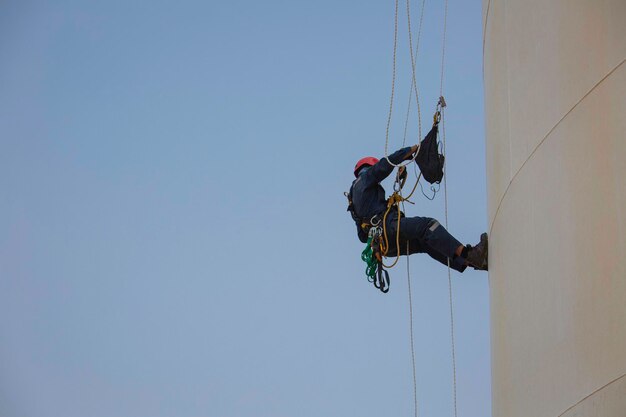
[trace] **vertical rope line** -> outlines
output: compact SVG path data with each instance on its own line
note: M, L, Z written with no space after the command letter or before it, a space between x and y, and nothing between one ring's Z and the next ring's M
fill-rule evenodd
M389 110L386 128L385 145L385 157L389 156L388 155L388 149L389 133L392 116L394 97L395 89L396 67L397 38L398 28L398 14L399 0L395 0L394 32L393 56L392 73L392 81L390 101Z
M406 139L408 127L411 105L413 94L413 89L417 87L416 78L413 72L413 76L409 94L404 129L403 142L402 146L404 147L406 143ZM422 0L421 10L420 15L420 22L418 27L418 31L416 44L415 51L415 62L412 58L412 63L416 62L417 58L419 55L419 49L425 5L425 0ZM418 127L419 133L418 139L421 140L421 115L418 107ZM409 38L411 36L410 22L409 24ZM416 101L420 102L419 101L418 94L416 94ZM408 15L409 23L410 21L410 16Z
M409 96L409 100L408 100L406 116L405 120L403 138L402 147L405 147L408 127L409 118L411 106L412 94L412 84L411 86L411 90Z
M418 137L421 141L421 112L418 86L416 80L416 71L415 67L416 63L416 58L419 48L419 40L421 36L421 30L425 0L422 0L422 5L421 9L420 22L418 29L418 39L416 47L416 52L414 57L413 48L410 7L410 0L406 0L406 7L407 19L408 33L410 56L412 73L411 94L414 90L418 115Z
M414 345L414 332L413 317L412 296L411 287L409 253L409 243L407 240L407 270L408 292L409 305L410 331L410 342L412 363L413 381L414 410L414 416L418 417L418 407L417 392L416 371L416 367Z
M453 382L453 394L454 416L457 417L457 398L456 375L456 365L455 342L454 313L453 304L453 296L450 264L450 260L448 257L448 279L449 295L450 317L451 348L452 356ZM448 204L447 181L447 176L445 168L444 171L444 194L445 216L445 223L446 229L449 229L448 224ZM442 127L443 147L444 157L446 154L446 145L445 122L445 108L441 108L442 117L441 121Z
M440 96L443 96L443 91L444 71L445 49L446 44L447 22L448 4L448 0L445 0L444 5L444 18L442 42L441 70L440 81Z
M451 349L452 353L453 383L453 394L454 416L457 417L457 398L456 375L456 364L454 318L453 297L452 284L450 266L450 259L448 259L448 274L449 294L450 316ZM442 41L441 68L440 81L440 97L444 96L443 95L444 69L445 61L445 53L447 26L448 0L444 0L444 19ZM444 169L444 190L445 212L445 219L446 227L448 230L448 205L447 182L447 169ZM444 156L447 156L446 151L445 116L445 107L441 108L442 121L441 119L442 126L443 146Z

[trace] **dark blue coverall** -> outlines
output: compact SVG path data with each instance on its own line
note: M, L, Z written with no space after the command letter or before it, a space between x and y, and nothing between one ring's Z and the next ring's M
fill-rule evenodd
M460 272L466 270L465 259L455 256L455 251L462 244L456 239L435 219L426 217L405 217L402 213L400 221L400 255L407 255L407 240L409 244L408 254L425 253L446 266L450 259L450 267ZM360 171L358 178L354 180L350 189L350 194L354 211L357 217L368 223L372 217L377 216L382 221L387 205L384 188L379 183L391 174L394 168L384 157L376 164ZM398 211L393 209L388 214L386 223L389 246L387 256L397 256L396 241L397 221ZM389 160L394 164L399 164L412 148L407 147L399 150L388 156ZM363 243L367 242L367 236L357 224L359 238Z

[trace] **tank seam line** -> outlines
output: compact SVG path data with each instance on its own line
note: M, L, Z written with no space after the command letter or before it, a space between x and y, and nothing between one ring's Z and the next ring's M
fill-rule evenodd
M614 383L625 377L626 377L626 374L623 374L599 388L598 388L589 394L584 397L576 403L568 408L560 414L559 413L558 417L562 417L571 410L580 404L584 401L605 388Z
M489 228L489 235L492 232L494 225L499 213L502 203L507 195L512 184L527 163L534 155L539 148L562 122L572 112L600 85L616 71L620 67L626 62L626 58L625 58L605 75L570 108L557 122L548 132L536 146L512 177L503 194L498 203L498 205L492 221Z
M483 29L482 50L482 58L483 66L482 70L483 74L483 82L484 80L485 56L486 34L489 16L490 6L492 0L488 0L485 15L485 20Z

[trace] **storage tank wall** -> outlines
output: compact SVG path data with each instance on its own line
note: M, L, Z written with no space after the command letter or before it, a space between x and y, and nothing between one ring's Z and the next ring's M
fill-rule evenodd
M562 416L625 417L626 409L626 0L483 0L484 72L486 119L488 196L490 237L490 266L493 417Z

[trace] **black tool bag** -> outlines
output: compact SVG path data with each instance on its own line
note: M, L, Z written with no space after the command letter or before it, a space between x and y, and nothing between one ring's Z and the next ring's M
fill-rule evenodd
M444 157L439 151L437 138L438 130L438 126L436 123L421 143L419 151L417 156L416 161L424 178L430 183L440 183L443 177Z

